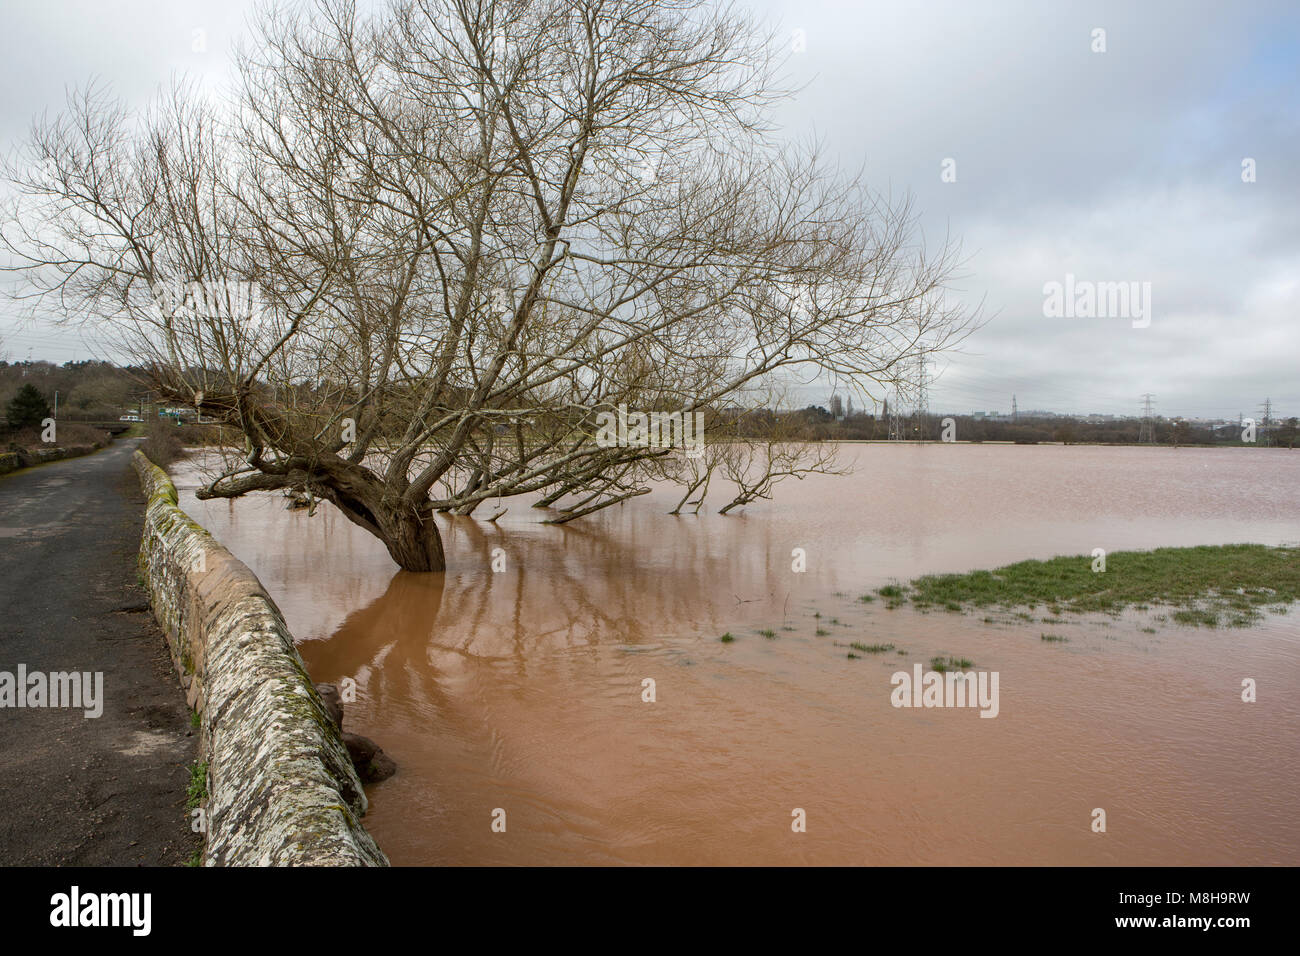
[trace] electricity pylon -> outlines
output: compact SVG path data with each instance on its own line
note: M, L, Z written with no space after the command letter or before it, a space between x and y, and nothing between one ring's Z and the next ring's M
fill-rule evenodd
M1260 406L1261 414L1259 429L1259 436L1261 444L1267 447L1269 440L1269 430L1271 422L1271 398L1266 398L1265 402Z
M1143 393L1143 419L1138 439L1138 443L1155 443L1155 425L1153 411L1153 400L1155 396L1151 393Z
M926 373L926 355L923 350L918 359L917 392L917 399L914 414L914 437L923 440L929 437L929 417L928 384Z

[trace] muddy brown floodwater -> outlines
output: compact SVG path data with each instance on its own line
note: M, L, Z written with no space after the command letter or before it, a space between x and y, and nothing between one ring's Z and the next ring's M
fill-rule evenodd
M778 485L776 498L729 516L668 517L671 495L657 492L562 527L541 524L544 513L517 499L497 525L466 517L442 520L450 568L444 575L399 573L380 544L325 505L313 517L285 509L281 496L198 503L194 467L178 467L183 506L256 571L285 614L314 680L358 682L347 726L378 741L400 766L398 775L371 788L367 826L395 864L1300 864L1300 606L1248 629L1220 630L1175 626L1158 609L1048 623L996 616L890 609L857 598L897 578L994 566L1025 558L1190 544L1300 542L1300 453L1277 450L876 444L844 447L852 473ZM999 714L987 720L975 709L895 709L890 675L938 655L963 657L999 676ZM852 641L895 649L848 658ZM1258 702L1240 700L1245 677L1258 680ZM1094 807L1106 810L1106 833L1091 831ZM794 548L806 550L807 572L792 572ZM806 832L792 832L795 808L806 814ZM491 828L496 810L505 810L505 833ZM655 702L642 701L646 678L654 680Z

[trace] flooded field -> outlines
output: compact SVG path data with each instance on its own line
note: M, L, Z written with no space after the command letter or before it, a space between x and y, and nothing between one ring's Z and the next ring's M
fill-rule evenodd
M395 864L1300 864L1300 607L1243 630L1175 627L1162 610L1054 621L1042 606L1027 620L1007 614L920 612L858 599L896 578L995 566L1026 558L1173 545L1300 542L1300 454L1273 450L875 444L844 447L848 476L818 476L778 486L776 498L731 515L666 516L676 497L658 492L560 527L519 498L496 525L469 518L442 519L449 571L428 576L397 572L382 545L324 504L312 518L272 494L233 502L197 502L194 466L176 467L183 506L254 570L281 607L314 680L358 682L346 727L375 739L400 765L397 776L368 789L372 806L366 825ZM977 709L893 708L890 675L941 655L969 659L975 670L999 672L999 715L984 720ZM1258 681L1258 703L1242 703L1241 682ZM1093 808L1106 810L1106 833L1091 831ZM806 552L806 572L792 571L792 550ZM791 831L796 807L806 815L806 832ZM506 832L491 828L496 810L505 810ZM654 680L654 703L643 700L644 680ZM851 643L893 648L858 653Z

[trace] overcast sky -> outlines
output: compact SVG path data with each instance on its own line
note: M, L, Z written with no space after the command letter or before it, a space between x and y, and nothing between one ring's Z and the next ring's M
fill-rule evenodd
M863 170L873 187L914 194L928 238L958 237L967 258L959 298L982 305L989 322L955 353L939 360L929 402L933 411L1009 410L1013 392L1021 409L1134 414L1143 392L1155 393L1157 412L1195 416L1251 416L1268 396L1276 413L1300 415L1300 9L1294 2L1065 2L744 0L791 42L790 75L803 89L778 115L790 137L817 136L844 167ZM144 104L173 73L192 74L219 86L228 74L227 52L252 7L252 0L7 0L4 12L5 55L0 58L0 143L7 152L25 138L34 114L62 108L65 88L99 76L130 102ZM1046 317L1044 286L1071 274L1081 282L1150 282L1150 324L1137 317ZM15 329L12 306L4 304L0 335L9 358L85 359L93 350L75 334L47 327ZM1243 182L1244 159L1253 159L1256 182ZM820 384L805 391L809 400L826 401ZM1105 52L1094 52L1096 29L1104 30Z

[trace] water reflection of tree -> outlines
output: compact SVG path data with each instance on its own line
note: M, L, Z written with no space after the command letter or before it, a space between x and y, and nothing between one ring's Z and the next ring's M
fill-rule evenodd
M483 563L470 569L428 574L396 572L381 597L348 615L328 640L302 647L318 680L354 676L370 696L411 697L418 706L443 704L448 685L481 665L506 667L513 676L524 676L539 659L561 651L596 656L612 647L653 644L671 637L690 637L730 625L738 613L732 583L745 580L766 582L768 548L730 538L726 546L691 534L669 562L647 560L646 549L637 543L660 531L658 514L631 515L631 526L617 538L598 526L553 528L525 538L515 528L509 537L472 519L452 519L447 538L461 537L458 554L480 553ZM507 569L503 574L489 571L493 548L505 548ZM781 599L756 583L746 597ZM745 614L760 605L745 605Z

